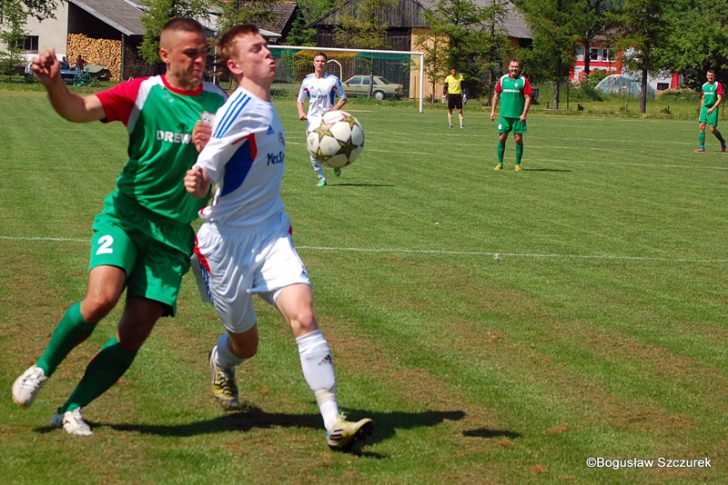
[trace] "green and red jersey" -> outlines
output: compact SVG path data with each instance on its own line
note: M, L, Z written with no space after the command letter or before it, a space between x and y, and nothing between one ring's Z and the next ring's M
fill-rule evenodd
M709 108L713 106L717 100L718 95L724 95L722 85L719 81L715 81L712 83L707 82L702 85L703 105L709 107Z
M500 117L520 118L524 108L526 95L531 95L533 91L529 82L525 76L521 75L517 78L512 78L506 74L499 79L495 87L496 92L500 93L501 103Z
M133 79L96 94L105 109L105 122L120 121L126 125L129 133L128 160L117 180L117 190L151 212L187 225L197 217L197 212L206 204L205 200L192 197L185 191L183 180L186 172L196 162L197 152L191 139L191 133L197 121L206 113L214 114L223 104L226 98L225 92L210 83L203 83L194 91L179 90L170 86L165 75Z

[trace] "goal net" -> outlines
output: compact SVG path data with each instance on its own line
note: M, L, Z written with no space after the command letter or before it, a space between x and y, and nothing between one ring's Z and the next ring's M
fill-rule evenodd
M340 78L349 97L363 96L378 99L400 98L414 100L421 113L423 109L424 75L423 52L375 50L273 45L268 45L278 62L276 82L289 84L297 89L304 77L313 72L313 57L318 52L324 52L328 57L327 71L336 75Z

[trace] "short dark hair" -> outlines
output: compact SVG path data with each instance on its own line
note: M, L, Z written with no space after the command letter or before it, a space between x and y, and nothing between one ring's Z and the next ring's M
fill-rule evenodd
M259 33L258 27L252 24L239 24L230 28L221 35L217 43L219 48L220 54L223 59L230 59L235 53L236 48L235 43L236 37L240 35L253 34Z
M715 70L713 68L709 68L706 72L707 73L711 73L715 74Z
M511 58L508 63L509 64L514 62L518 64L522 69L523 65L522 61L516 58Z
M184 17L175 17L166 22L163 26L161 30L162 32L168 30L178 30L192 32L197 32L205 35L205 31L203 26L197 21L193 19Z
M320 57L320 56L324 57L324 59L328 61L328 55L324 52L320 51L316 53L313 58Z

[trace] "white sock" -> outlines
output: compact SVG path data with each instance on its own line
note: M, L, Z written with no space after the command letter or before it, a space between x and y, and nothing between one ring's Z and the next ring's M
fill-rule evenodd
M302 372L309 386L314 393L323 419L325 428L329 430L334 427L339 410L336 398L335 377L330 348L320 330L316 330L295 339L299 350Z
M321 179L325 178L324 172L322 167L321 165L316 159L310 158L310 161L313 169L317 175L318 178Z
M231 368L239 365L243 363L245 359L237 356L229 349L229 334L226 332L220 336L218 340L215 348L213 351L213 359L218 366L222 368Z

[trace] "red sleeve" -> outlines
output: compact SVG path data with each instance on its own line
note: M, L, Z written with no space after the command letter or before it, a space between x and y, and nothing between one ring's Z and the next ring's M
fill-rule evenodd
M526 95L531 95L533 92L533 90L528 79L524 76L524 81L523 94Z
M501 78L499 78L496 84L495 88L495 92L497 93L501 93L502 91Z
M135 104L141 85L148 77L142 77L133 79L119 84L107 90L101 92L96 95L101 102L105 112L105 122L120 121L127 125L131 113Z
M718 86L717 87L716 94L719 95L723 95L723 88L722 83L718 82L717 81Z

